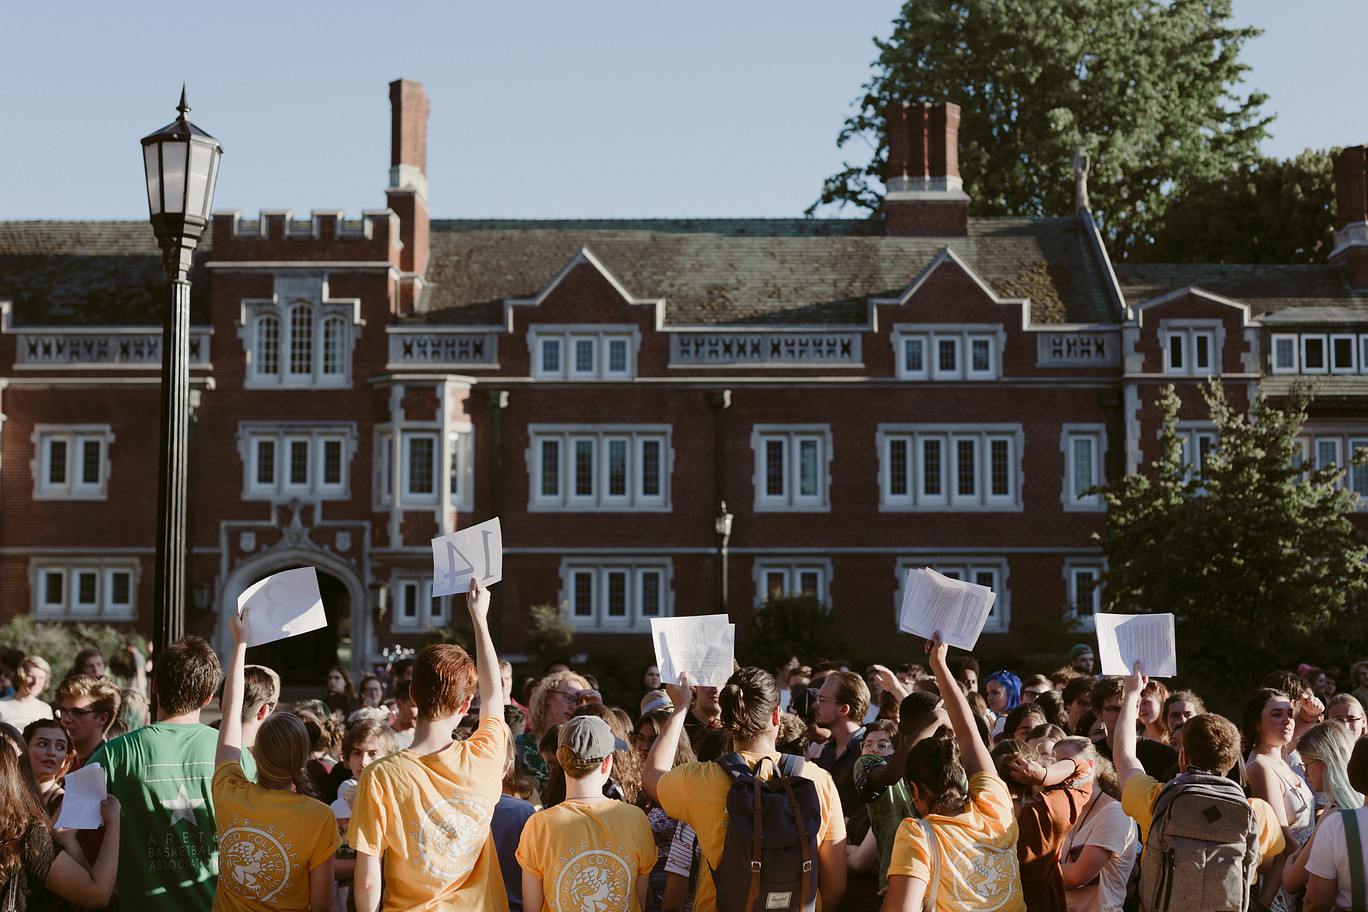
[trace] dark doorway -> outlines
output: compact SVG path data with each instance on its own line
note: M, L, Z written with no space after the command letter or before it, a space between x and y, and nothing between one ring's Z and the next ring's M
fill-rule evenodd
M328 624L322 629L251 648L247 651L247 663L263 665L277 672L284 685L316 686L321 696L328 670L338 662L338 641L350 633L350 594L345 584L339 578L317 569L320 592ZM271 573L297 568L303 565L274 568ZM263 574L260 579L272 574Z

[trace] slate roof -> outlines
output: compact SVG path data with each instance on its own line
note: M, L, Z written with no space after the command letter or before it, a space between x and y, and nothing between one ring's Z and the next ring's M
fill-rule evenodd
M946 246L950 246L1002 296L1030 296L1033 322L1115 323L1101 269L1079 222L1072 218L1042 219L970 219L968 237L883 237L882 222L861 220L601 220L565 221L447 220L432 222L428 283L412 322L485 325L501 323L504 298L534 298L582 247L588 247L634 297L666 300L666 325L864 325L868 320L867 299L897 297Z
M1266 318L1268 322L1335 322L1345 319L1361 321L1368 317L1368 296L1354 294L1342 269L1336 265L1124 264L1116 264L1114 268L1125 300L1132 307L1186 286L1193 286L1249 305L1253 316Z
M29 222L0 222L0 300L12 300L14 326L161 326L164 274L155 235L147 221L69 222L37 221ZM209 324L207 272L203 267L210 246L206 242L198 249L192 274L191 322L196 325Z

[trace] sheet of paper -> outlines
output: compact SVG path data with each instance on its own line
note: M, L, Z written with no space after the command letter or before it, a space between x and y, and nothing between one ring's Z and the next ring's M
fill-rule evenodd
M908 571L899 618L899 630L928 639L939 631L945 644L972 650L991 612L997 594L987 587L947 577L929 568L915 568Z
M106 771L97 763L87 765L65 776L65 793L58 818L53 827L91 830L100 828L103 822L99 807L108 794Z
M1099 613L1094 615L1102 674L1127 676L1133 673L1135 661L1140 661L1143 675L1153 677L1172 677L1177 675L1175 626L1173 614L1150 614L1128 615Z
M237 604L239 615L248 605L252 609L248 617L249 628L247 646L256 646L305 633L325 627L327 622L315 569L308 567L283 571L252 585L239 596Z
M735 642L735 626L726 614L651 619L652 636L662 682L678 683L680 672L686 672L691 685L722 687L733 673Z
M468 593L471 579L478 577L481 587L487 587L502 580L502 536L500 522L497 517L472 527L432 540L434 567L432 595L437 596Z

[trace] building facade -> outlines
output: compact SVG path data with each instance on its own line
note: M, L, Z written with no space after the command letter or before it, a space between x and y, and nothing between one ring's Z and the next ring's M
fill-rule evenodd
M903 104L890 111L890 164L882 220L431 220L426 204L426 99L416 82L392 83L392 158L385 206L351 221L336 212L217 213L192 275L191 630L227 643L226 615L246 585L289 566L318 567L331 628L278 646L274 664L308 678L333 661L339 637L350 639L357 669L453 617L450 598L431 599L432 538L498 515L504 528L505 580L497 588L495 635L511 654L523 647L530 605L561 603L587 649L645 643L651 617L726 611L743 621L772 590L816 592L867 646L889 641L907 569L926 566L991 586L999 596L984 636L1005 638L1031 612L1094 612L1105 506L1088 489L1154 456L1159 386L1179 384L1190 453L1200 454L1214 439L1196 387L1211 375L1246 400L1261 378L1275 396L1305 375L1324 380L1306 443L1319 462L1342 462L1368 435L1368 214L1362 146L1338 160L1339 216L1336 251L1324 266L1113 266L1086 205L1069 218L970 219L957 165L957 107ZM150 626L157 481L161 271L156 242L147 223L0 222L0 622L18 616ZM1368 494L1368 470L1353 469L1347 483Z

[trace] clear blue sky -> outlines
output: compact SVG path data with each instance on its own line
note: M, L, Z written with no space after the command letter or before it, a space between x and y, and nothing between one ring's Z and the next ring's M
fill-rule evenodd
M214 207L254 214L261 209L345 209L349 216L383 205L389 157L388 81L402 76L422 81L431 99L428 156L431 207L435 217L798 216L842 160L868 161L868 149L833 142L877 55L871 38L888 34L899 0L663 3L623 0L390 3L356 2L118 3L79 1L65 4L9 3L4 14L5 46L0 68L0 219L146 219L138 139L172 120L182 79L188 83L193 120L226 147ZM1246 83L1271 95L1267 110L1278 115L1264 152L1284 158L1303 149L1368 142L1368 108L1358 94L1368 5L1359 0L1235 0L1236 20L1266 29L1242 55L1253 68Z

